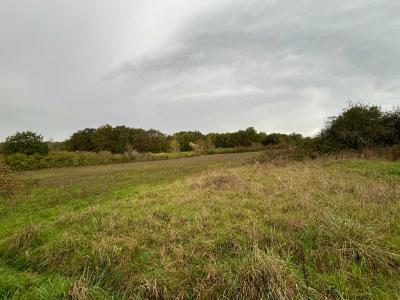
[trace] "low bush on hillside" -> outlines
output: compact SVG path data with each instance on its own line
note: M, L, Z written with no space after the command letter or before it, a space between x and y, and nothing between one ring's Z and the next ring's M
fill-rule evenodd
M106 151L102 151L98 153L94 152L74 151L76 152L64 151L58 151L50 152L46 155L35 154L33 155L29 155L18 153L4 156L4 163L14 170L26 171L27 170L35 170L48 168L71 167L94 165L113 164L124 163L136 161L148 161L163 160L196 156L200 155L250 152L259 151L265 148L255 147L247 148L243 147L241 148L234 148L218 149L218 148L206 151L198 151L163 153L134 153L116 154Z
M122 163L136 160L136 157L131 155L111 154L110 152L104 151L98 153L92 152L73 152L61 151L59 152L51 152L46 155L41 155L37 154L33 155L27 155L19 153L4 156L4 162L11 168L15 170L32 170L48 168L69 167L103 164Z
M203 154L221 154L234 153L253 152L262 151L266 149L265 147L261 146L254 146L252 147L243 147L223 148L215 148L202 151Z
M395 146L381 147L375 147L356 149L345 149L332 152L328 152L318 151L312 148L306 147L269 147L258 160L263 162L272 161L281 161L285 162L296 161L314 160L319 158L334 159L379 159L391 161L400 160L400 145L393 145Z

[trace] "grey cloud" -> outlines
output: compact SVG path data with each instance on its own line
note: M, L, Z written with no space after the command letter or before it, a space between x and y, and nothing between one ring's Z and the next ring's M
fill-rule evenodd
M354 1L350 4L339 4L335 1L277 1L271 2L257 1L250 5L240 2L230 3L220 11L196 19L180 33L177 39L183 44L175 52L165 56L153 57L132 65L128 63L118 71L128 87L133 87L131 93L147 93L160 99L155 104L161 126L171 120L167 129L176 130L189 126L211 130L228 130L253 124L265 130L300 131L307 134L315 132L327 115L334 113L350 99L372 101L385 105L394 104L400 90L396 77L400 69L400 61L395 57L400 47L400 40L395 38L399 23L396 16L400 6L397 2L385 1L378 2ZM222 90L252 86L260 90L266 90L265 94L254 93L225 99ZM165 86L154 93L151 86ZM393 92L384 94L379 91L389 88ZM178 98L182 101L167 101Z
M20 101L33 109L31 113L16 110L15 115L38 116L33 111L45 107L49 114L54 114L61 123L51 128L64 132L86 126L95 126L106 123L158 128L169 132L188 129L197 129L205 131L228 131L250 126L267 131L299 132L312 135L321 127L325 118L339 111L349 99L375 103L387 107L398 104L400 89L398 53L400 49L400 21L397 15L400 10L400 2L393 0L356 0L349 2L305 0L295 2L287 0L253 1L227 0L194 13L182 21L174 33L163 43L141 55L121 55L118 49L129 36L121 33L130 15L125 2L115 1L115 6L102 1L85 6L84 13L77 13L77 7L64 4L61 8L53 3L37 16L45 15L44 21L35 20L32 31L21 30L25 35L16 37L0 31L0 39L15 44L17 40L26 44L30 41L39 43L39 47L33 46L32 55L10 46L1 54L0 62L7 67L0 73L0 100L8 95L10 101ZM46 130L46 122L51 123L52 117L42 116L39 129ZM5 116L7 122L1 121L2 126L16 123ZM140 6L141 0L130 5L132 10ZM70 20L76 14L78 18L76 24ZM113 7L111 16L104 12ZM90 22L85 16L99 19ZM68 18L63 15L62 9L66 9ZM115 24L115 31L106 28ZM159 23L160 29L168 24ZM53 18L59 18L61 23L55 22ZM0 136L10 132L7 128ZM132 36L142 41L142 36ZM9 1L8 6L16 8ZM33 32L39 27L40 33ZM27 96L30 91L32 99Z

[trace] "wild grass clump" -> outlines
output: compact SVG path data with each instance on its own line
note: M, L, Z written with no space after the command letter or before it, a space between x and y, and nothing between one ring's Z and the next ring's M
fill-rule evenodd
M0 163L0 196L10 196L14 194L17 190L21 189L24 185L23 181L19 178L15 172L11 170L7 167L1 164L1 161Z
M31 264L30 256L32 252L45 242L45 238L43 234L42 229L37 225L30 224L24 227L18 231L13 234L0 244L0 263L2 256L5 261L11 261L16 268L28 268Z
M59 272L64 275L74 275L84 270L84 265L82 260L89 251L90 247L88 241L82 237L82 236L70 233L66 233L61 235L45 244L31 253L30 258L32 266L36 271L41 272L49 271L54 272ZM72 264L71 258L75 258L76 260ZM77 260L80 255L82 257Z
M214 190L223 189L237 189L241 187L244 183L242 179L237 175L226 172L223 170L214 170L216 171L206 173L206 174L196 179L193 185L194 188L203 189L210 189Z
M92 299L94 298L90 297L89 291L85 284L80 281L75 281L68 291L68 297L72 300L83 300Z
M37 246L41 244L42 242L40 227L32 224L27 226L21 230L10 237L7 242L9 252L10 251L22 253L29 248Z
M85 279L80 278L75 280L65 292L61 294L61 299L82 300L108 299L113 298L113 294L109 294L103 289L97 286L90 285L89 283L84 280Z
M203 277L198 278L195 286L193 290L193 295L199 299L218 299L220 296L228 299L303 299L302 294L304 290L303 284L301 279L292 267L290 261L283 259L278 255L268 250L264 251L256 246L252 246L239 258L228 262L224 265L214 261L210 261L204 268Z
M400 146L398 145L383 147L364 148L356 149L343 149L330 153L326 153L310 147L304 146L289 146L281 145L279 146L272 146L267 148L262 156L256 159L257 161L264 162L271 162L282 165L295 161L307 161L319 159L327 160L338 159L344 160L345 159L349 160L356 159L379 159L391 161L395 161L400 160Z
M290 267L288 263L283 260L279 256L272 253L267 253L255 247L253 254L248 259L243 262L239 273L241 278L239 279L240 285L238 291L234 293L235 298L252 299L294 299L299 298L300 290L302 283Z
M323 218L320 226L320 230L322 234L322 240L319 241L322 245L330 249L331 253L336 253L337 257L347 260L352 260L358 263L366 264L369 268L374 269L378 268L392 272L400 271L400 252L387 242L383 233L383 229L375 228L374 224L363 224L358 221L348 218L343 218L339 216L331 215ZM344 265L347 262L339 262Z
M298 161L313 160L318 158L322 156L322 154L315 151L311 149L308 149L304 147L296 146L288 146L282 145L280 146L272 146L267 149L264 154L261 158L256 160L263 162L283 162L285 163L293 161Z

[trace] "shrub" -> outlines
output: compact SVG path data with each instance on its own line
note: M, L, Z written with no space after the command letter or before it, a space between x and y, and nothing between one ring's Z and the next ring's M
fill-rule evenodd
M75 132L66 143L68 145L68 149L72 151L94 151L95 148L92 141L95 130L96 129L90 128L85 128L85 129Z
M304 139L301 134L291 133L293 134L286 135L288 134L274 133L270 133L272 134L265 135L262 140L262 144L266 146L267 145L285 145L298 146L303 144L304 143Z
M393 145L400 142L400 110L388 112L384 112L380 107L360 104L351 104L338 116L330 117L325 127L315 141L315 146L323 151L335 151L343 149L361 149L366 147L385 146Z
M28 155L20 153L16 153L4 156L4 163L14 170L21 170L19 171L42 169L47 168L70 167L93 165L113 164L130 162L135 161L142 161L163 160L196 156L203 154L214 154L235 153L260 151L266 148L262 147L239 147L237 148L219 148L211 149L200 152L188 151L190 152L180 152L146 153L136 153L114 154L108 151L102 151L98 153L94 152L89 152L77 151L73 152L67 151L58 151L50 152L46 155L35 154L33 155Z
M199 140L200 140L204 139L204 135L201 132L197 131L181 131L183 132L179 132L174 135L174 139L178 142L181 151L189 151L193 150L189 143L195 143Z
M25 132L17 132L15 135L8 137L2 146L2 152L7 155L9 154L20 153L28 155L40 154L41 155L47 154L49 150L47 144L43 142L43 138L40 134L33 132L27 131Z
M102 151L98 153L92 152L78 152L58 151L56 152L50 152L46 155L41 155L37 154L33 155L27 155L19 153L4 156L4 163L14 170L32 170L48 168L69 167L92 165L96 165L116 163L122 163L137 160L136 156L126 154L113 154L107 151Z

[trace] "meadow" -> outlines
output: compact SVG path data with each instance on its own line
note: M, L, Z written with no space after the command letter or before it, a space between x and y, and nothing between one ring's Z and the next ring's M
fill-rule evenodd
M271 299L399 299L400 293L400 162L374 158L366 159L325 157L300 161L279 158L272 159L264 152L254 152L200 156L167 160L38 170L18 173L15 179L20 183L13 194L0 195L0 298L7 299Z

